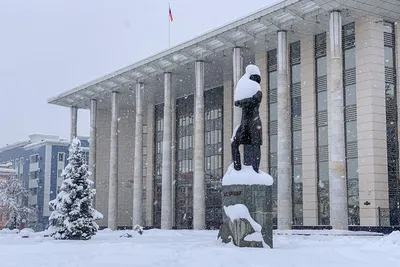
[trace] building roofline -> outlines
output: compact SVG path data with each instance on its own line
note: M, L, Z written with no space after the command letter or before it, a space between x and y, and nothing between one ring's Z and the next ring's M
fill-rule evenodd
M256 20L256 19L283 8L292 4L300 2L305 0L285 0L277 2L241 18L233 21L215 29L207 32L189 40L179 44L171 48L165 50L154 55L143 59L133 64L127 66L114 72L91 81L72 89L57 95L48 99L48 103L53 104L60 98L64 97L87 88L91 86L95 85L107 80L118 76L126 72L131 71L136 68L147 64L153 61L161 59L167 55L171 55L181 50L189 47L195 44L213 37L218 35L221 33L229 31L241 26L250 21Z
M34 143L30 140L23 140L1 147L0 148L0 153L6 151L16 148L31 149L35 147L46 145L69 145L70 143L68 139L59 138L58 140L52 139L43 139L43 141L39 142L34 142ZM90 137L86 136L78 136L79 140L89 141ZM42 134L31 134L28 136L40 135ZM51 136L49 135L42 135L45 136Z
M1 147L0 148L0 153L5 151L20 147L23 147L30 143L30 141L28 140L22 140L17 142Z
M89 108L89 98L97 98L113 90L122 90L138 81L142 82L151 80L155 76L162 73L172 71L179 67L198 60L203 60L208 56L238 46L243 46L246 42L263 37L272 37L271 34L275 34L277 30L291 30L292 26L306 21L311 26L318 23L316 17L334 10L350 11L357 17L364 15L375 15L387 19L398 20L400 16L400 7L387 0L283 0L232 22L168 49L123 68L48 99L48 103L67 107L74 106L81 108ZM381 2L378 7L377 1Z

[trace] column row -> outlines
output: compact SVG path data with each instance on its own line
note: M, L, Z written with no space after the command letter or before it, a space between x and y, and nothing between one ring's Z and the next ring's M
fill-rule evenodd
M329 78L329 140L331 153L330 174L329 181L330 185L330 201L331 225L336 229L347 229L347 192L346 187L343 106L343 87L341 33L341 18L339 12L331 12L330 17L330 42L331 48L328 53L330 58L331 74ZM277 65L277 144L278 195L277 224L279 229L290 229L292 225L292 172L291 119L291 98L290 93L287 32L279 30L278 34ZM196 87L195 92L194 170L193 211L193 228L198 229L205 229L205 188L204 165L204 62L198 61L195 64ZM174 193L173 174L173 133L175 97L172 85L171 73L164 73L164 106L162 158L161 228L170 230L173 226L173 197ZM136 108L133 192L133 208L132 225L143 224L143 165L142 156L143 138L142 134L143 118L143 84L137 82L136 89ZM108 191L108 228L117 229L118 192L118 91L112 91L111 97L110 165ZM91 131L90 166L92 174L92 179L95 179L96 140L96 100L91 101ZM233 53L233 90L243 71L243 61L241 48L236 47ZM71 110L71 137L76 136L76 118L77 110L74 106ZM240 120L240 110L233 107L233 121L231 127L237 125Z

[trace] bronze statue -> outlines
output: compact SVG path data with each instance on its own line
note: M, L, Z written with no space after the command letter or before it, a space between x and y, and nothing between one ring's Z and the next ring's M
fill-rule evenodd
M235 89L235 106L240 107L242 111L241 123L236 128L233 134L231 146L232 146L232 157L235 170L239 171L242 168L241 163L241 158L239 150L239 145L244 145L244 165L248 166L252 166L254 171L258 174L261 156L261 151L260 147L262 144L262 125L259 114L259 109L262 98L262 94L260 85L261 79L260 72L257 66L253 65L248 65L246 68L246 72L240 80L239 80Z

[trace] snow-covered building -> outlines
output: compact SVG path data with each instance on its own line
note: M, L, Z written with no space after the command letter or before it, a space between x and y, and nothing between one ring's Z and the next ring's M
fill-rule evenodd
M18 177L24 181L24 186L30 190L30 196L25 201L27 206L35 208L37 212L36 216L32 216L31 220L27 222L27 226L39 230L44 230L48 225L48 218L51 212L49 205L49 201L55 198L59 187L61 186L62 180L61 173L67 163L69 140L62 139L55 135L33 134L29 136L29 140L19 142L0 148L0 163L5 164L10 164ZM88 161L89 151L88 147L89 143L87 137L80 137L82 144L84 148L86 161Z
M11 176L16 175L16 171L13 168L11 164L0 164L0 180L3 179L9 179ZM2 206L0 204L0 229L2 229L5 225L6 224L8 219L6 215L2 212L4 211ZM0 189L1 191L1 187Z
M91 134L90 165L97 187L96 208L106 216L100 224L114 229L138 223L168 229L175 227L200 229L218 227L222 218L220 187L223 174L231 163L230 137L240 118L240 110L233 107L233 91L247 64L256 64L261 70L263 100L260 109L264 135L260 170L270 173L275 179L273 195L277 228L331 226L336 229L346 229L349 225L364 226L395 226L400 224L399 139L399 82L396 74L400 71L400 29L397 24L400 19L400 6L396 1L380 0L285 0L243 18L100 78L49 99L48 103L71 108L71 136L76 134L77 109L91 109Z

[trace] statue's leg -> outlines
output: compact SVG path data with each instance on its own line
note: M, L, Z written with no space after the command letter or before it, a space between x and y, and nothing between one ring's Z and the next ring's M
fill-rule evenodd
M246 144L242 146L245 148L243 149L244 155L244 160L243 164L247 166L252 166L253 164L253 145Z
M241 142L241 132L242 126L239 126L234 136L231 144L232 158L235 170L240 171L241 169L241 158L239 148L239 146Z
M261 156L261 150L260 145L253 145L253 149L252 162L253 170L258 173L259 169L260 162Z

